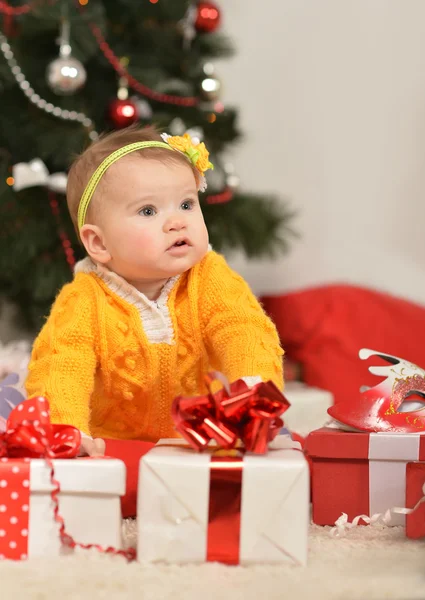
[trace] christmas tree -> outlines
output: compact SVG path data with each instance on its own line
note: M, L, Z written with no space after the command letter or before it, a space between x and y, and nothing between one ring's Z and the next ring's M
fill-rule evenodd
M103 131L124 127L133 123L152 124L175 136L186 132L205 142L216 170L208 173L208 190L200 197L213 248L225 252L240 248L250 257L272 255L285 250L291 233L291 215L285 204L273 198L246 193L225 154L229 144L240 139L236 110L223 104L220 94L221 85L213 60L231 55L231 44L220 30L222 11L215 3L189 0L0 0L0 294L17 304L29 325L36 328L40 325L60 287L72 278L73 265L84 255L68 216L65 197L66 174L72 159Z

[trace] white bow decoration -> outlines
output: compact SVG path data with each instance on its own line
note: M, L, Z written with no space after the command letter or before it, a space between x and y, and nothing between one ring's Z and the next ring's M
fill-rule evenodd
M37 158L27 163L18 163L13 166L12 172L14 180L13 189L17 191L37 186L44 186L55 192L61 193L65 194L67 183L67 174L62 172L55 173L50 175L46 166L41 159Z

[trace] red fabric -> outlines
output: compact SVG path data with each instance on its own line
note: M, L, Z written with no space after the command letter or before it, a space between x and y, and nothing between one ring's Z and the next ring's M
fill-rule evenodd
M121 460L125 463L127 472L126 479L126 493L121 500L122 513L124 518L135 517L137 512L137 493L139 464L141 457L147 453L154 445L153 443L139 441L117 440L105 440L106 446L105 455L112 458L116 458Z
M406 507L413 508L423 495L422 488L425 482L425 463L412 462L407 464L406 473ZM414 512L406 516L406 536L413 539L416 539L425 537L425 503L422 503Z
M383 293L347 285L332 285L279 296L262 298L263 306L275 322L288 357L302 364L304 380L307 384L331 391L336 401L356 399L361 385L375 385L381 380L367 372L367 361L361 361L358 357L359 348L365 347L399 356L425 368L425 308L410 302Z

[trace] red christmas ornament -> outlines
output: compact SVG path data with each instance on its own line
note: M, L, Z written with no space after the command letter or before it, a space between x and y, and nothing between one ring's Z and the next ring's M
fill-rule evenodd
M197 9L197 15L195 23L195 27L198 32L206 33L210 33L216 31L220 25L221 19L221 14L219 9L214 3L210 2L199 2Z
M118 99L114 99L109 106L108 113L110 119L115 128L120 129L128 126L139 120L139 112L137 106L133 101L128 99L124 100Z

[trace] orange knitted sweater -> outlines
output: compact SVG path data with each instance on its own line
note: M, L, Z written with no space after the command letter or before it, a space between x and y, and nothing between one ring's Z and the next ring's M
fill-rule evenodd
M203 260L181 276L169 280L156 302L151 301L120 277L86 258L78 264L73 282L64 286L54 304L50 315L34 344L26 386L28 396L43 395L50 401L52 422L71 424L93 437L151 440L177 436L169 412L176 395L197 395L206 393L204 375L211 369L222 371L231 381L244 377L247 383L271 379L281 390L283 386L282 352L276 329L242 278L229 268L223 257L210 250Z

